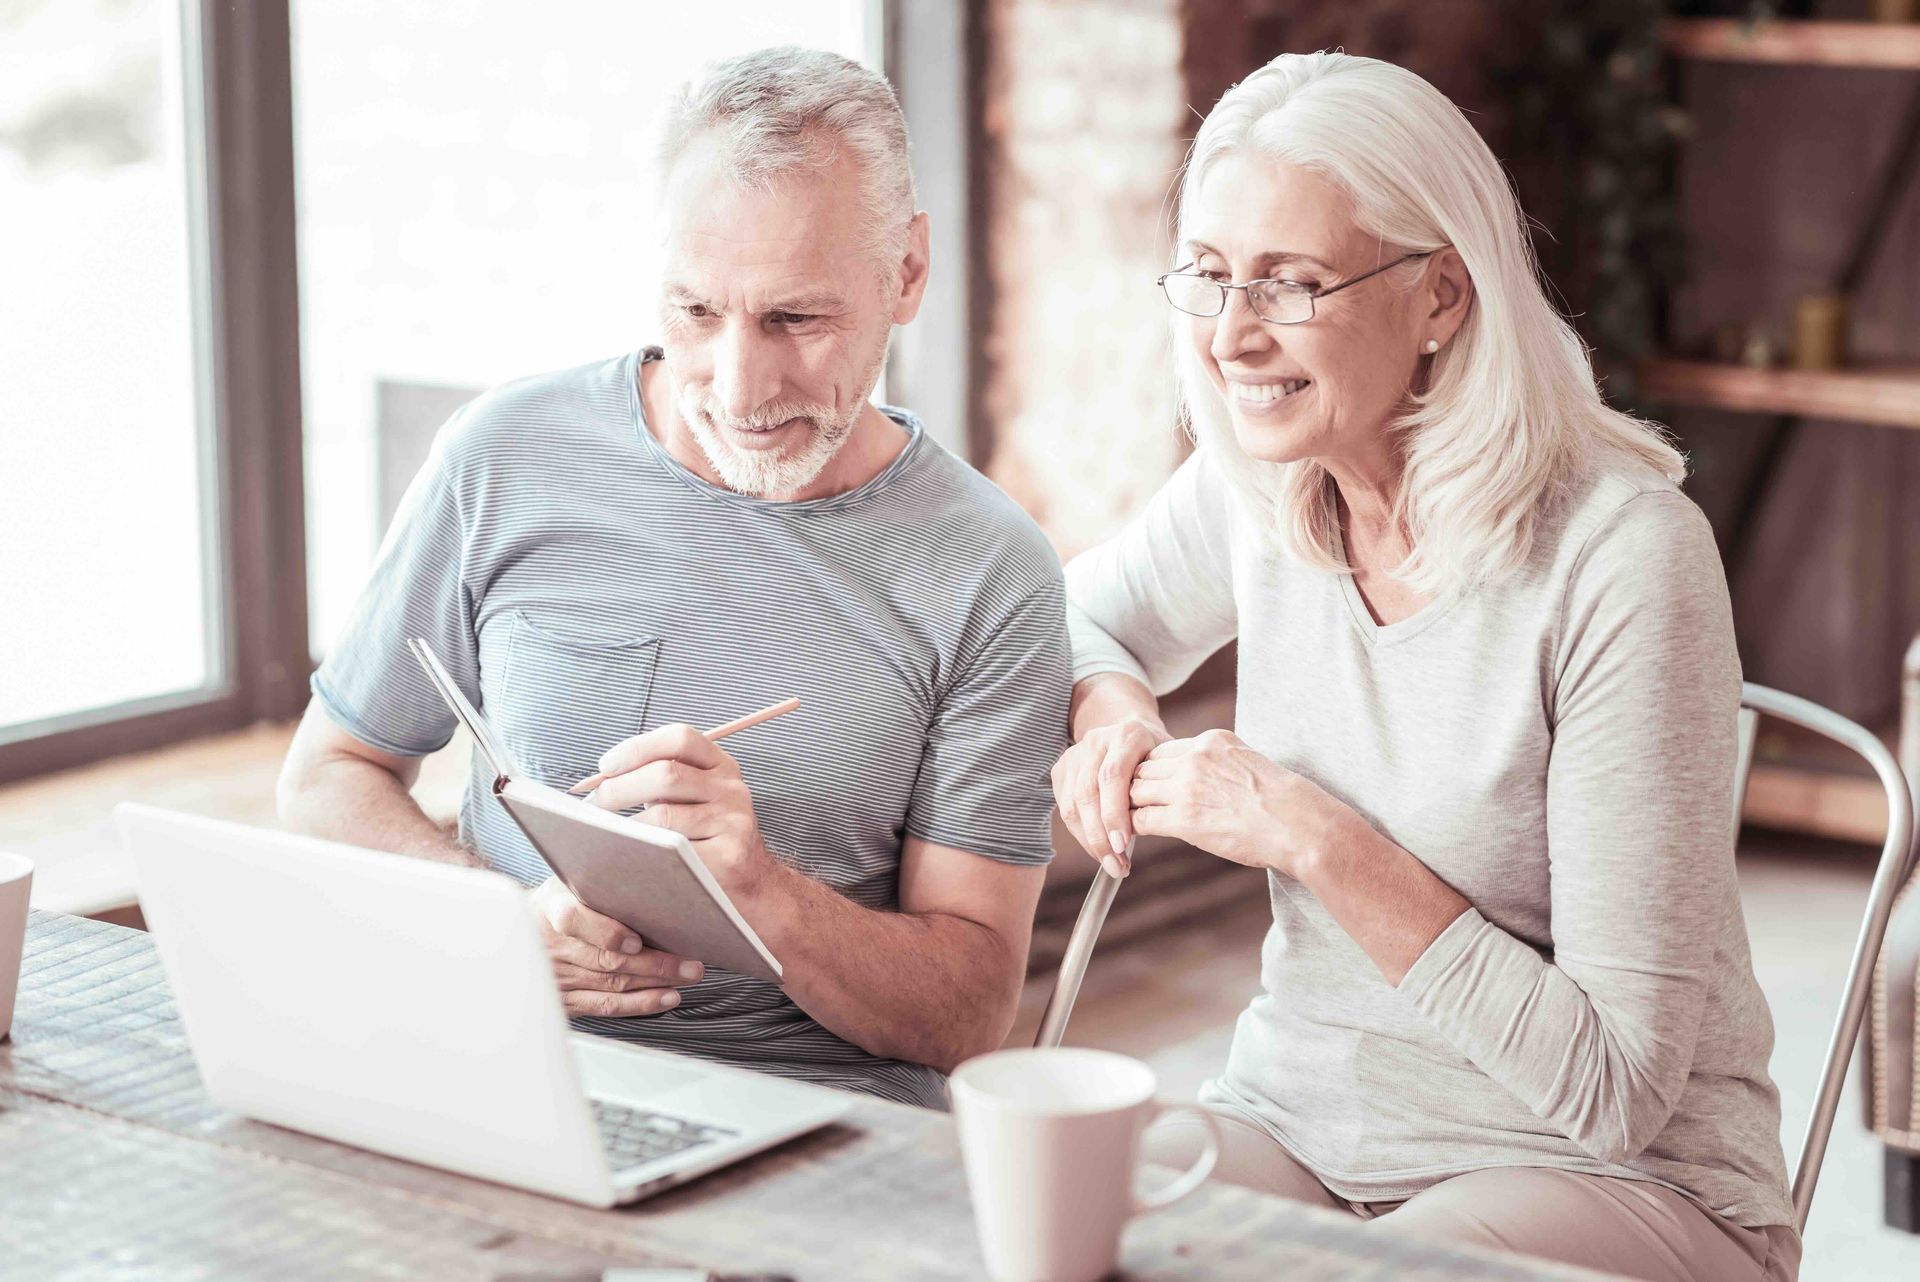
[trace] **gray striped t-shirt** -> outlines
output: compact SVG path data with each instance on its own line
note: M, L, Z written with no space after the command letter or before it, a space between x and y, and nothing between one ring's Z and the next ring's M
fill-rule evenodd
M315 697L339 726L373 747L406 756L443 747L456 724L404 646L410 635L428 638L466 694L480 706L523 771L561 787L592 773L599 754L620 740L667 722L711 726L796 694L803 709L727 740L752 793L766 844L785 862L867 908L896 909L900 846L908 834L1016 865L1049 860L1049 768L1066 744L1069 666L1059 561L1033 522L989 481L929 438L909 413L885 410L908 436L904 450L880 475L852 491L810 502L756 501L707 484L670 457L645 426L635 376L646 352L505 385L479 398L448 423L402 505L346 632L312 681ZM943 1079L933 1068L874 1057L815 1023L775 985L713 968L673 1011L637 1019L576 1018L582 1030L918 1104L944 1106ZM549 870L491 795L487 768L476 760L462 811L462 837L494 867L532 886Z

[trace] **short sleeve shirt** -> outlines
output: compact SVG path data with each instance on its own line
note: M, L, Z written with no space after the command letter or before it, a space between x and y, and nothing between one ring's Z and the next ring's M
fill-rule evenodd
M990 482L928 437L911 413L883 409L908 439L886 470L855 490L808 502L758 501L709 484L675 461L648 430L635 383L652 350L505 385L456 414L408 492L345 634L312 680L314 695L335 723L371 746L400 755L424 755L449 741L456 723L405 648L408 637L426 637L527 775L562 788L592 773L602 751L662 723L712 726L794 695L803 708L730 739L769 849L791 866L872 910L897 909L900 848L909 835L1011 864L1041 864L1050 858L1048 770L1065 745L1070 681L1060 564L1033 522ZM932 1068L878 1058L822 1028L772 984L713 968L673 1011L643 1018L574 1020L583 1030L921 1104L942 1105L944 1083ZM489 770L477 759L462 808L462 837L494 868L533 886L550 872L492 795Z

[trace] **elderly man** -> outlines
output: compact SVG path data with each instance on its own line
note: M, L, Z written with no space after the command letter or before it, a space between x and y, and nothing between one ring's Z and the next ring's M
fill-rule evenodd
M533 888L566 1007L583 1030L924 1105L944 1104L942 1070L1002 1042L1013 1019L1048 842L1049 766L1065 747L1068 665L1059 564L1037 528L997 488L932 441L911 413L870 404L892 326L913 319L928 281L928 216L915 212L904 121L883 79L839 56L789 47L723 62L674 100L660 155L667 244L659 347L506 385L473 402L446 427L396 519L350 628L313 680L313 698L280 780L281 815L293 827L371 847L493 867ZM663 953L574 900L492 800L483 768L471 776L456 842L409 798L420 756L447 743L454 724L404 647L426 636L526 770L554 786L610 770L595 800L683 832L786 969L783 988ZM794 694L803 709L716 744L698 731Z

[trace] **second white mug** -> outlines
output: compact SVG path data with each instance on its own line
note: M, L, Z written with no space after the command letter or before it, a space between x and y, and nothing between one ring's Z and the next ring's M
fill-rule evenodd
M34 865L24 856L0 851L0 1040L9 1036L21 963Z
M966 1062L953 1073L951 1087L964 1163L987 1270L995 1282L1091 1282L1116 1268L1121 1230L1132 1216L1169 1206L1201 1186L1217 1159L1219 1131L1211 1116L1197 1109L1164 1110L1154 1102L1156 1079L1147 1065L1124 1055L1094 1049L1057 1047L998 1051ZM1132 1189L1142 1131L1162 1112L1192 1113L1208 1128L1206 1147L1193 1167L1155 1194L1137 1198Z

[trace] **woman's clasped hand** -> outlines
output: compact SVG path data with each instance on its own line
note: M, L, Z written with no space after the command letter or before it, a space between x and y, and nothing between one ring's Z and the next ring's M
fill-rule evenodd
M1053 772L1062 818L1077 842L1116 877L1131 871L1130 845L1136 834L1171 838L1238 864L1292 874L1303 862L1335 838L1344 821L1360 821L1357 815L1311 780L1272 761L1228 729L1210 729L1194 737L1177 739L1144 718L1095 729L1063 755Z

